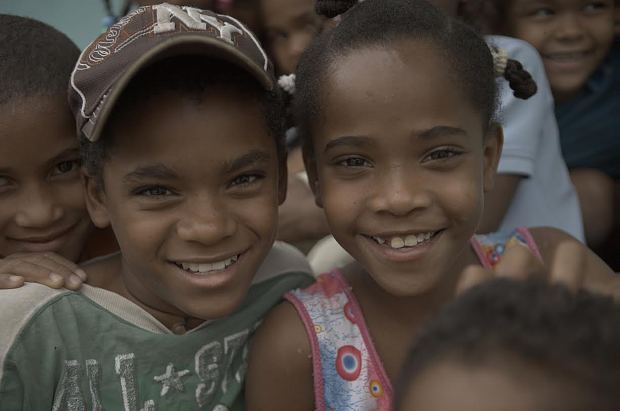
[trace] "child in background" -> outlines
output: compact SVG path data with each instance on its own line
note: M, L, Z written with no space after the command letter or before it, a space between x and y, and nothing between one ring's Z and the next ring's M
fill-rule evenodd
M48 25L28 18L9 15L0 15L0 289L20 286L24 280L36 280L52 287L79 287L86 274L73 263L116 251L116 243L108 230L95 229L87 212L81 184L79 149L72 117L65 97L71 71L79 55L79 50L69 38Z
M252 33L228 17L192 8L165 4L138 8L105 32L83 52L71 78L70 100L81 138L86 201L91 218L98 227L112 226L121 252L85 264L91 285L84 285L78 293L30 284L18 289L0 291L0 410L96 409L202 409L237 410L242 407L241 391L246 367L247 340L269 308L276 304L286 290L309 284L312 280L305 258L289 246L273 244L276 232L277 205L284 199L286 175L280 102L271 65Z
M620 351L620 306L611 299L581 291L575 295L562 287L548 285L537 281L517 282L501 279L476 287L445 308L429 325L417 340L403 368L395 411L493 411L497 410L526 411L534 410L613 411L620 409Z
M455 296L461 272L470 265L495 266L505 249L515 244L525 245L547 264L558 251L558 244L563 240L587 254L583 262L584 286L618 294L620 279L581 243L556 229L521 229L509 234L473 236L481 218L485 192L492 189L502 143L501 129L492 121L496 99L494 65L488 46L470 27L449 18L425 1L403 0L366 0L349 9L335 29L320 36L303 56L297 71L296 110L304 144L306 166L317 201L324 209L334 237L356 260L345 268L319 276L315 285L286 295L288 300L272 311L260 327L251 347L245 402L249 410L284 410L295 404L295 410L390 410L393 404L391 383L399 373L407 352L422 325Z
M614 16L616 5L614 0L586 1L560 0L549 1L517 0L494 0L496 18L492 20L490 26L495 32L502 33L528 41L538 50L542 58L555 100L563 156L571 172L571 177L577 189L583 212L588 244L594 247L601 245L608 237L614 225L614 186L620 178L620 141L618 137L620 104L620 55L618 40L614 41Z

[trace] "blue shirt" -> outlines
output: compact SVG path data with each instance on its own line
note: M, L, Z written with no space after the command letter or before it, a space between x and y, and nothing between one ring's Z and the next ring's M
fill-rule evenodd
M620 41L616 39L606 60L590 79L581 93L570 101L556 105L556 114L559 128L563 156L570 169L585 167L598 169L616 179L620 179Z

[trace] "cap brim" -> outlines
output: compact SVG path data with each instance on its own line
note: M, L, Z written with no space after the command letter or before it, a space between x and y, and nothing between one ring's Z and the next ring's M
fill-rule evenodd
M105 99L99 112L95 114L98 118L88 137L90 141L95 142L101 137L101 133L118 99L130 82L139 71L159 61L169 57L184 55L203 56L213 57L219 60L229 62L245 70L253 77L267 90L271 90L275 87L270 76L252 60L233 46L225 43L219 39L189 33L182 35L178 35L155 46L143 54L130 65L115 82Z

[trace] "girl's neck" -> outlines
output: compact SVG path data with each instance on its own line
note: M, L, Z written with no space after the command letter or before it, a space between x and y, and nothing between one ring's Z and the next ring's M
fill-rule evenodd
M470 264L479 264L478 258L473 250L468 247L455 262L450 272L445 275L438 286L424 293L411 296L396 296L386 291L376 283L373 279L359 264L355 263L345 270L345 275L351 286L356 297L359 301L365 315L380 316L391 322L401 323L410 327L424 322L438 311L447 303L454 299L461 272Z

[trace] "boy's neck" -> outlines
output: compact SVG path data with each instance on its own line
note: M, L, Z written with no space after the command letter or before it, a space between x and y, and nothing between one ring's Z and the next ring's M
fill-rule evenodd
M151 306L138 297L138 292L133 291L141 286L134 284L133 277L124 273L123 268L122 257L120 252L112 255L100 258L87 263L84 267L88 275L88 284L97 287L102 288L120 295L131 301L150 314L167 328L176 334L183 334L192 329L197 327L202 324L206 320L190 317L180 312L173 312L173 308L168 312Z

